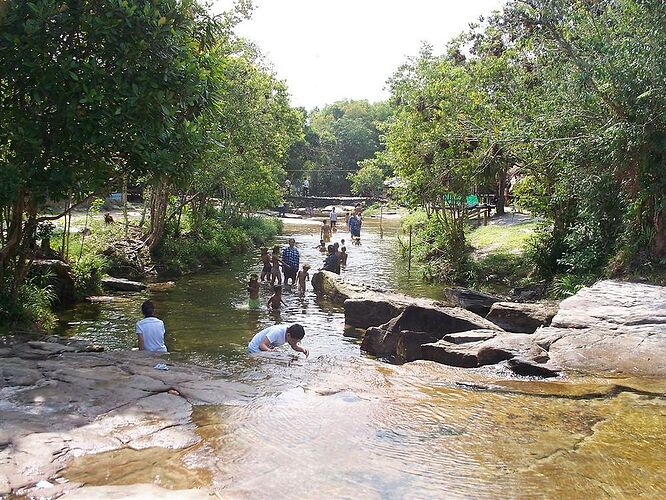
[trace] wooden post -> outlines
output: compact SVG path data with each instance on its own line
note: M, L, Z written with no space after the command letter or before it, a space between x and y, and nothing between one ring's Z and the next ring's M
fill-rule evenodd
M380 239L383 239L383 205L380 205Z
M411 264L412 244L412 227L410 224L409 229L409 237L408 258L408 277L411 271Z
M124 237L127 238L128 236L128 217L127 194L128 185L127 180L127 175L125 174L122 180L121 197L121 201L123 208L124 230Z

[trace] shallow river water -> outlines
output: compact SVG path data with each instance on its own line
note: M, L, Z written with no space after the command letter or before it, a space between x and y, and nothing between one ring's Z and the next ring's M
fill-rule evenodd
M662 381L569 376L565 379L546 382L516 378L494 371L456 369L426 362L394 366L360 353L358 340L344 335L343 309L316 297L310 289L302 296L287 288L283 297L287 305L279 314L248 310L246 284L249 273L259 271L258 252L237 259L226 269L181 278L173 290L129 295L109 303L79 306L63 315L62 334L90 338L109 349L128 349L137 343L133 330L141 302L150 296L167 327L167 344L173 357L217 367L229 373L229 379L246 384L250 391L231 405L194 407L193 419L202 443L184 450L157 449L117 451L79 458L64 472L67 478L93 484L130 484L152 481L168 488L213 487L223 497L281 498L345 498L568 497L664 497L666 493L666 383ZM415 295L441 298L442 290L407 274L406 263L400 259L397 239L398 221L384 221L382 235L375 220L365 221L361 247L347 245L350 256L343 274L352 281ZM307 328L304 343L310 350L310 357L291 361L287 351L269 358L249 358L245 353L246 344L257 330L277 322L299 322ZM289 222L277 244L293 236L301 253L301 262L309 262L316 271L323 257L315 248L319 237L319 226ZM264 304L271 291L263 285L261 293ZM349 237L349 233L339 232L333 241Z

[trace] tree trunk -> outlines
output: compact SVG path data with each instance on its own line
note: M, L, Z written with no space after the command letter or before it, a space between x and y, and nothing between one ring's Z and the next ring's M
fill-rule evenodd
M507 173L506 168L502 168L499 172L498 177L498 190L496 200L496 211L497 215L503 215L505 212L505 197L507 185L506 179Z
M153 190L151 202L150 227L149 231L144 240L150 251L154 250L161 240L163 236L166 222L166 214L168 202L168 180L165 178L161 178Z

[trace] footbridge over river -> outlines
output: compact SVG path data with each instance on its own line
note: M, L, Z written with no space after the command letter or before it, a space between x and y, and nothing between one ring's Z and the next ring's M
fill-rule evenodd
M285 198L292 207L305 207L322 208L330 205L343 206L354 206L358 204L366 204L375 200L375 198L365 197L346 197L342 196L334 197L308 196L292 196L290 195Z

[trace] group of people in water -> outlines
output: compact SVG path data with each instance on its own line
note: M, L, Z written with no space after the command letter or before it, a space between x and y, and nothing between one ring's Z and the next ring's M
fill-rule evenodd
M261 248L260 261L262 268L260 276L255 273L251 274L247 286L249 296L248 304L251 309L261 308L260 293L261 283L270 283L273 293L267 301L266 306L268 310L279 310L285 303L282 297L283 275L285 285L292 286L297 285L299 293L304 293L310 278L310 265L304 262L300 268L300 255L294 238L290 238L287 246L280 251L280 245L275 245L270 254L267 247ZM282 344L287 343L296 351L309 355L309 350L299 345L305 334L304 328L298 324L287 325L279 324L268 327L257 333L248 344L248 353L257 353L263 351L273 351ZM347 264L348 255L344 237L340 242L330 243L333 233L337 231L337 213L334 206L327 219L323 221L320 236L320 243L316 248L327 254L320 269L340 274L342 266ZM137 322L136 327L140 350L167 352L164 342L164 323L155 316L155 309L152 301L147 301L142 304L143 319ZM352 237L352 244L360 245L360 231L362 223L360 206L357 206L351 215L346 214L345 221Z

